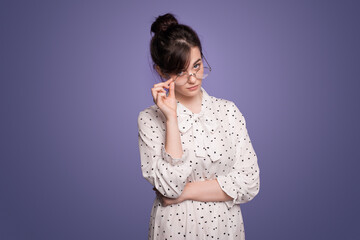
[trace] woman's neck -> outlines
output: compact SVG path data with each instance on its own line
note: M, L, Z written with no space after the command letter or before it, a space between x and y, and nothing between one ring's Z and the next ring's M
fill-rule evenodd
M201 112L203 92L201 90L200 93L192 97L185 97L180 95L176 95L176 99L193 113L195 113L196 114Z

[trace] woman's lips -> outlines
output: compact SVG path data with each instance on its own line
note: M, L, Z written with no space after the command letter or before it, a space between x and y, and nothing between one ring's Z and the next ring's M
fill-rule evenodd
M186 89L193 90L197 89L198 85L194 86Z

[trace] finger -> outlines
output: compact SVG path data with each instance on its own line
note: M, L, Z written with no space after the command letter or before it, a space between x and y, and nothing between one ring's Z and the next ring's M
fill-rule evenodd
M166 93L162 92L160 92L159 91L158 96L162 96L166 97Z
M160 86L158 87L151 88L152 95L155 95L156 92L161 92L159 91L164 92L166 92L164 88Z
M166 91L163 86L159 86L152 89L155 91L161 91L166 92Z
M163 84L165 85L159 85L152 87L155 88L163 88L161 89L165 88L169 88L168 84Z
M151 92L153 99L153 101L156 105L157 97L157 91L155 91L152 89L151 88Z
M174 203L173 200L168 198L164 198L163 201L164 206L168 206Z
M155 101L156 97L157 99L157 94L158 92L162 92L166 93L166 90L161 86L157 86L159 87L155 87L151 89L151 93Z
M160 196L159 198L160 202L164 207L165 204L164 199Z
M163 197L161 201L162 205L163 207L164 205L164 207L168 205L168 204L164 198Z
M164 85L163 86L167 88L169 88L170 83L173 81L173 78L169 78L167 81L163 82Z
M171 97L171 98L175 97L174 89L175 87L175 83L173 82L170 83L169 92L169 97Z
M157 99L156 103L158 104L162 104L163 102L163 98L166 98L166 93L163 93L161 92L157 94Z
M159 93L162 93L166 94L166 91L160 87L161 88L157 89L152 88L151 91L151 95L152 93L154 103L158 104L157 103L158 101Z
M172 78L168 79L167 81L158 83L153 85L153 87L164 86L164 87L168 87L170 82L171 82Z
M165 83L170 84L171 81L172 83L173 79L174 78L170 78L166 81L165 82Z
M153 85L153 89L154 88L165 84L165 82L159 82L161 83L157 83Z

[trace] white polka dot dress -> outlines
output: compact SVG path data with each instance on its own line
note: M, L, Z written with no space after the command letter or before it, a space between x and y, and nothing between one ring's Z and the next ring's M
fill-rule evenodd
M148 239L170 240L197 239L236 239L241 240L245 239L244 226L240 205L249 201L255 197L259 191L260 186L259 169L257 158L248 134L244 117L235 104L231 101L211 96L201 86L202 96L202 105L200 113L193 113L177 100L177 116L183 151L182 157L177 159L168 154L165 149L166 125L166 118L156 104L149 107L140 112L138 118L139 142L142 176L155 187L162 195L172 198L180 196L187 182L200 181L216 179L224 192L234 199L230 201L220 202L204 202L189 200L163 207L154 192L155 197L151 213Z

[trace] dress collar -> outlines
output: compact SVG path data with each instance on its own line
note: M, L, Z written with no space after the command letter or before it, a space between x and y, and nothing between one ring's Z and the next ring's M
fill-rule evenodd
M204 157L209 156L214 162L220 158L220 151L217 150L218 147L216 143L218 141L213 141L214 137L213 135L219 124L213 111L213 99L208 94L203 87L201 87L202 95L202 102L201 111L198 113L194 113L182 104L177 100L177 114L179 131L184 133L192 129L192 134L194 138L195 152L197 156Z

